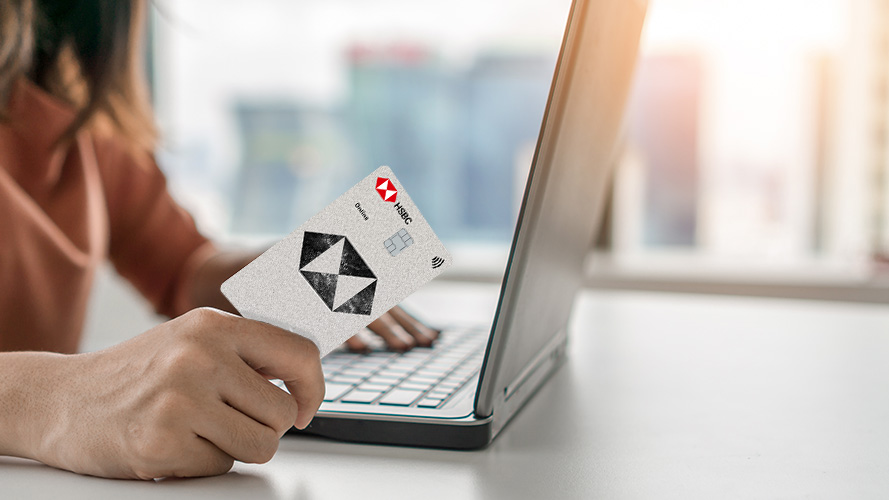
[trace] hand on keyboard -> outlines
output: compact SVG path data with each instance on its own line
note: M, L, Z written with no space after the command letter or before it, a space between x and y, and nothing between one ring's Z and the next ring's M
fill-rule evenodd
M420 347L404 354L377 350L362 354L343 351L334 351L321 360L326 386L324 401L328 403L339 403L427 408L438 408L445 404L449 398L467 383L472 383L481 366L488 331L484 329L470 329L452 328L441 333L433 348Z
M431 346L433 342L438 336L439 332L425 325L413 317L398 306L396 306L368 325L368 329L382 338L390 349L398 351L407 351L416 346L426 347ZM369 350L369 344L357 334L345 342L346 346L352 351L361 352Z

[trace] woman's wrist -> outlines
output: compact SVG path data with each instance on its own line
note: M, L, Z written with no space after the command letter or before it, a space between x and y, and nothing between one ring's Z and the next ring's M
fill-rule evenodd
M226 280L257 257L259 253L252 251L221 251L205 261L195 274L191 289L193 305L197 307L212 307L234 313L237 312L220 291L220 285Z
M4 455L35 459L39 459L45 442L44 437L52 428L52 420L57 402L54 396L63 372L62 367L74 356L40 352L0 353L0 430L0 455Z

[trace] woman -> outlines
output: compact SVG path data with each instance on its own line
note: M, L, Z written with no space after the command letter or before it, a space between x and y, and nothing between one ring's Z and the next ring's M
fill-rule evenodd
M229 470L234 460L266 462L277 449L278 438L291 426L306 427L320 404L325 389L317 350L311 342L282 330L217 310L233 310L218 290L221 283L257 255L220 251L197 231L191 217L172 200L151 154L156 140L139 60L143 2L114 0L0 0L0 352L0 367L0 454L33 458L56 467L98 476L146 478L219 474ZM164 315L176 318L124 343L99 352L75 355L95 270L106 258ZM370 325L395 350L430 344L437 334L396 308ZM282 378L289 387L292 397L268 383L266 377ZM367 348L359 338L347 342L352 349Z

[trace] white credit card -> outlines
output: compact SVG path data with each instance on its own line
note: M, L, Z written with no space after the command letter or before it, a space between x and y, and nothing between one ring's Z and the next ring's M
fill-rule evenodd
M383 165L222 284L221 291L244 317L266 322L308 338L316 344L322 357L452 265L450 255L389 168Z

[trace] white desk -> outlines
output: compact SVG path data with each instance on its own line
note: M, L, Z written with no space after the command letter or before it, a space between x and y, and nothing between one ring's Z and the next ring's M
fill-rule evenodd
M230 474L213 478L151 482L115 481L83 477L22 460L0 458L0 497L12 499L32 497L56 498L256 498L321 499L344 498L722 498L886 498L889 491L889 306L620 292L583 294L575 314L570 359L489 448L475 453L344 444L313 438L284 438L275 459L264 465L237 464Z

